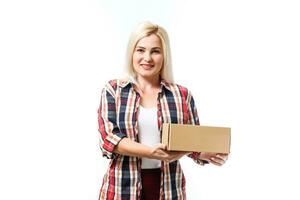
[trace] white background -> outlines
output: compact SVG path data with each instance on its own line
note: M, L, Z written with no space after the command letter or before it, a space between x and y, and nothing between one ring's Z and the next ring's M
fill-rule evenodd
M232 152L226 165L222 167L209 166L201 167L195 164L191 159L183 158L182 164L187 180L187 196L189 200L245 199L300 199L299 188L299 139L300 100L299 95L300 39L300 7L298 1L284 0L221 1L171 0L162 1L70 0L60 0L44 1L36 0L20 1L2 0L0 4L0 110L0 199L7 200L17 199L46 200L92 200L97 199L104 172L109 161L101 157L98 140L97 110L100 98L100 91L106 81L113 78L117 78L122 71L127 40L131 31L139 21L149 20L165 27L170 35L175 78L176 82L189 88L195 97L202 125L232 126Z

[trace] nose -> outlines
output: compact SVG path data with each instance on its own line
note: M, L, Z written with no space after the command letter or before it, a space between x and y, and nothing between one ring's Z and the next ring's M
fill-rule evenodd
M150 53L145 53L144 55L144 59L146 62L150 62L151 61L151 57Z

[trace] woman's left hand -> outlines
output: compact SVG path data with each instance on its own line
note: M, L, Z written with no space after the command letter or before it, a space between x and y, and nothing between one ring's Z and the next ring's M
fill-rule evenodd
M228 157L229 154L219 153L202 152L201 151L200 158L201 160L205 160L208 161L208 162L218 166L222 166L227 161Z

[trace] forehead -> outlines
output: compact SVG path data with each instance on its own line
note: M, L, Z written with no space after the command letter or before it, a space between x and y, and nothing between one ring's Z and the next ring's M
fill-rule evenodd
M149 47L162 47L160 38L156 35L155 34L151 34L151 35L141 38L137 43L136 46Z

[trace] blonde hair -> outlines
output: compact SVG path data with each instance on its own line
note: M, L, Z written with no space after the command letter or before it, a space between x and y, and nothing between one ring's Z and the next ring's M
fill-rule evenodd
M168 35L165 29L157 25L147 21L139 24L138 25L134 31L132 32L128 42L126 55L125 62L126 60L125 66L125 70L126 76L135 78L136 76L135 72L133 68L133 55L136 45L139 41L139 40L152 34L154 34L160 38L162 44L163 52L163 59L164 57L162 69L160 74L161 78L170 83L173 83L173 75L172 68L171 55L169 39Z

